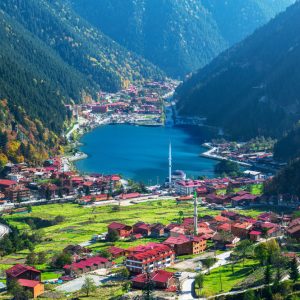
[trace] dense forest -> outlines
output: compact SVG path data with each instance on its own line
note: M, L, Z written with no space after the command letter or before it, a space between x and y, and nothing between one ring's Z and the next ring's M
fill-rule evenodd
M120 46L84 21L59 1L29 0L2 0L0 5L0 120L1 134L0 138L1 150L0 165L9 160L15 162L22 162L25 157L30 161L39 161L60 149L59 145L62 141L61 136L65 121L68 117L64 104L80 102L84 94L96 95L98 90L115 91L122 88L124 80L135 81L142 81L146 79L161 79L165 75L157 67Z
M255 0L236 0L232 1L216 0L205 0L201 1L191 0L143 0L139 1L133 0L69 0L76 12L119 43L141 55L160 67L173 77L182 76L203 66L210 61L218 54L229 46L247 36L260 26L268 21L278 13L294 2L294 0L271 0L267 1Z
M299 82L300 78L300 48L299 37L297 28L300 28L300 3L297 2L245 40L221 54L211 63L199 71L184 83L177 92L179 114L186 115L206 116L209 124L222 127L235 138L247 139L257 136L265 136L280 137L291 128L298 121L300 114L299 98L300 90Z
M274 156L276 160L283 161L288 161L300 157L300 122L298 122L291 131L287 134L275 144L274 151Z
M270 181L266 184L265 189L266 194L274 195L285 194L295 195L299 197L300 197L300 159L296 159L296 160L290 162L289 165L282 170Z

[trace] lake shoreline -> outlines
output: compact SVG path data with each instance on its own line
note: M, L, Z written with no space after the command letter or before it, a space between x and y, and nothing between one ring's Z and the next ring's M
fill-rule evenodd
M183 146L189 146L190 142L192 138L192 133L188 136L186 132L189 132L191 127L190 126L182 128L183 127L175 127L169 128L165 126L146 126L142 125L122 124L102 124L96 127L95 127L81 135L80 140L81 144L80 150L81 156L77 157L77 159L72 161L73 166L81 173L102 173L104 174L123 173L122 170L116 169L111 169L108 171L106 167L96 170L94 167L95 165L99 165L101 163L94 163L91 169L91 162L83 164L82 161L86 161L91 158L90 152L91 151L86 151L86 147L97 148L90 144L90 141L86 140L82 141L82 139L90 139L88 135L92 134L100 128L106 128L105 130L112 131L109 128L126 126L126 128L134 128L138 130L143 129L142 131L155 129L153 130L160 132L160 130L164 131L168 130L182 132L181 134L186 135L183 137L187 140L186 143L188 145L180 145ZM204 173L210 177L214 177L213 169L208 166L215 163L207 162L205 168L199 168L198 174ZM123 157L120 162L133 159L129 156L130 157ZM167 162L167 146L164 155L166 159L162 163ZM192 147L201 147L201 143L196 144L194 142ZM153 179L153 171L152 169L148 177ZM199 149L192 152L198 157ZM126 173L125 177L127 178L136 179L131 176L129 177ZM91 156L95 157L100 156L103 154L96 154ZM165 137L164 141L169 141L169 137ZM93 139L99 139L96 134ZM208 158L204 158L210 161L214 161ZM185 171L185 165L181 168ZM197 171L193 170L191 173L195 173ZM114 135L112 132L109 138ZM143 177L147 177L147 175L143 174ZM139 156L140 152L136 155ZM189 173L190 169L186 172ZM166 171L165 178L167 175ZM141 154L143 151L141 149ZM137 179L140 180L140 178ZM198 158L198 163L199 164Z

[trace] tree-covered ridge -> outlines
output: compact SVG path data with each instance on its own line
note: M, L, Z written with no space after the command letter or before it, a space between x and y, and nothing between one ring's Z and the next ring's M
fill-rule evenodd
M295 195L299 197L300 197L300 159L297 159L291 162L290 162L288 166L286 167L275 176L272 180L267 183L265 187L265 191L267 194L274 195L286 194Z
M24 109L19 106L12 106L10 109L7 100L1 100L0 105L0 173L9 160L14 163L21 163L25 161L33 163L40 163L47 158L49 154L59 153L62 149L58 144L61 140L54 132L45 127L39 119L31 119L26 113Z
M0 27L0 53L1 57L0 72L0 99L7 99L9 108L15 115L17 121L24 125L24 120L18 114L15 108L18 107L24 110L33 120L38 119L50 130L59 133L66 114L64 103L69 103L71 99L76 102L80 101L82 91L86 89L91 90L97 86L89 81L75 70L63 62L60 57L50 50L42 43L9 17L5 13L1 12Z
M292 160L298 158L300 158L300 122L298 122L293 129L280 140L275 144L274 151L274 157L276 160L283 161L287 161Z
M184 115L199 115L208 117L208 123L222 127L234 136L240 138L249 138L257 136L280 136L292 127L299 118L300 110L299 101L300 87L298 83L300 78L300 48L298 30L300 26L300 3L298 2L279 15L244 41L220 55L211 63L189 79L178 90L178 108L180 113Z
M120 89L125 80L161 79L163 75L161 71L146 61L129 52L108 38L75 15L68 7L63 6L61 1L31 0L2 0L0 4L0 101L4 101L0 106L0 127L8 142L1 148L2 162L8 159L15 162L23 161L24 157L30 161L40 160L59 148L63 126L67 118L65 104L80 102L83 94L95 95L100 90L114 91ZM16 141L12 146L14 150L10 153L10 141Z
M100 0L69 0L78 13L117 42L143 56L166 71L172 77L182 76L203 66L209 62L224 49L248 35L260 26L264 24L278 13L294 2L294 0L272 0L268 1L254 0L173 0Z
M120 88L124 79L135 80L142 80L150 77L157 78L161 78L162 74L157 68L138 56L129 52L108 38L84 21L71 10L69 6L65 5L63 1L41 0L3 0L0 4L0 8L2 9L34 35L50 47L67 63L94 82L99 85L102 90L115 91Z

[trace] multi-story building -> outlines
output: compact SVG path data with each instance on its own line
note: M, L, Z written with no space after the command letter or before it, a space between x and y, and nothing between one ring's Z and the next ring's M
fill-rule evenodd
M183 180L175 182L175 189L177 194L182 195L190 195L194 193L196 189L202 186L202 182L199 180Z
M29 189L22 185L14 185L16 186L12 186L6 189L5 190L5 194L8 199L12 202L22 201L30 199L31 193Z
M175 251L176 255L177 255L198 254L204 252L206 248L206 240L202 239L201 237L193 236L188 237L184 235L181 235L177 237L170 237L163 243L169 246Z
M161 244L150 243L149 245L144 246L141 250L137 252L133 249L126 259L125 264L128 270L132 273L136 273L138 274L143 273L152 272L156 270L165 268L174 264L175 253L169 246Z

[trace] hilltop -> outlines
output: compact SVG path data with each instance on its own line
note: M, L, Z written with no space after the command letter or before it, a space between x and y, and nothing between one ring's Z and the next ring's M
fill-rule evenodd
M125 1L121 0L69 0L76 12L113 39L127 48L141 55L164 70L169 75L175 77L182 77L188 73L204 66L225 49L250 34L257 28L264 24L281 11L294 2L293 0L274 0L270 1L248 0L236 0L232 1L214 0L197 1L193 0L144 0L140 1L130 0Z
M299 118L300 109L299 102L299 87L298 83L300 76L300 49L298 30L300 26L300 3L297 2L245 40L219 55L214 61L196 73L177 90L178 108L180 114L207 117L207 123L224 128L231 136L241 139L246 139L258 136L282 137L283 133L289 130Z

